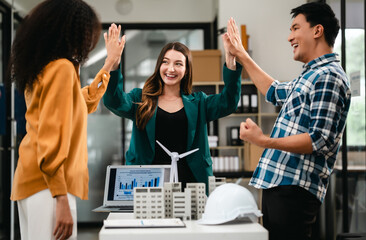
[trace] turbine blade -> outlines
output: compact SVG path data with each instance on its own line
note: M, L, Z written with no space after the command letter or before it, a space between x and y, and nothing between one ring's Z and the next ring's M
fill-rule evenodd
M177 156L180 158L182 158L188 155L190 155L190 154L199 150L199 148L196 148L196 149L183 153Z
M172 156L172 153L164 146L157 140L156 141L165 152L170 156Z

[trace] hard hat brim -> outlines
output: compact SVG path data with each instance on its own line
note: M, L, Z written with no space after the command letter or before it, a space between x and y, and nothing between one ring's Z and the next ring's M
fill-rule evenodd
M203 225L216 225L225 223L235 220L235 218L233 219L223 219L219 220L215 219L204 219L202 218L198 220L197 223Z
M253 222L255 221L252 219L256 219L264 215L258 210L253 212L240 214L230 218L222 219L212 219L206 218L205 220L205 215L201 216L203 217L197 221L198 224L207 225L217 225L227 223L235 220L239 220L248 219Z

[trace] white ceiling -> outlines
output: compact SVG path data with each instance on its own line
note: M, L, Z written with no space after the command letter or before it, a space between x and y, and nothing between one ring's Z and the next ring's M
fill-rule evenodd
M154 0L83 0L92 6L100 16L102 22L122 22L127 23L131 22L135 23L158 22L212 22L217 15L217 0ZM30 10L43 0L4 0L10 4L14 1L14 6L16 10L21 16L25 16Z

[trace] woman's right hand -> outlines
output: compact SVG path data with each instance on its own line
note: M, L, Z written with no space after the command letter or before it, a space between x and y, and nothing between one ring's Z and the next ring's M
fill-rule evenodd
M73 224L75 224L72 217L68 200L67 195L60 195L56 196L56 223L53 234L57 240L64 240L69 238L72 234L73 228Z
M105 46L107 51L107 57L104 64L103 69L109 72L112 70L116 70L118 67L120 63L121 57L125 44L125 36L122 36L121 40L120 38L119 40L121 30L121 26L119 24L118 28L113 22L109 28L109 29L108 33L104 33Z

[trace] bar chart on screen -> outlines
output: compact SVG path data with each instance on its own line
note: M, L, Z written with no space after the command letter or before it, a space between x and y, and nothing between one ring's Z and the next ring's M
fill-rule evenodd
M163 169L133 169L135 170L127 169L118 169L116 174L115 183L115 192L114 190L115 198L117 199L121 198L121 200L126 198L127 195L133 197L133 189L136 187L158 187L164 181L162 173Z
M150 179L149 181L145 181L144 184L143 184L139 186L136 179L134 178L132 181L128 182L119 182L119 189L123 190L128 189L132 189L136 187L155 187L159 186L160 177L155 177L157 178Z

